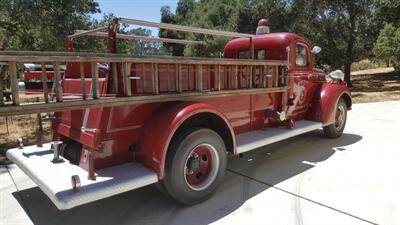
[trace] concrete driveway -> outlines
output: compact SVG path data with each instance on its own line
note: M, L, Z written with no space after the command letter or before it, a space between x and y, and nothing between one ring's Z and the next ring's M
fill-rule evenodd
M224 181L213 198L199 205L188 207L180 205L162 194L153 186L146 187L65 211L59 211L38 187L14 165L0 168L0 224L126 224L256 224L400 224L400 117L400 101L358 104L349 113L348 121L345 133L341 138L332 140L324 138L321 130L312 132L245 154L243 158L232 158Z

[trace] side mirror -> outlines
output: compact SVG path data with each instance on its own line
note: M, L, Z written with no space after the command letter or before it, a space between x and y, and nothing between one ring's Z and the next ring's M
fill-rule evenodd
M321 52L322 50L322 48L318 46L314 46L311 52L313 53L311 54L317 54Z

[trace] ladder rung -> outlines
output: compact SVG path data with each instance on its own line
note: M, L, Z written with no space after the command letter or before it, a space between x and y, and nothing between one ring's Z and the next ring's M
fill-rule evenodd
M14 105L19 105L20 101L19 100L18 86L17 73L17 69L16 62L13 61L8 63L9 68L10 84L11 88L12 100Z
M117 69L118 65L117 63L113 63L111 64L112 76L113 87L113 91L116 95L117 94L119 93L118 84L118 76L117 72L118 68Z
M80 81L81 85L82 99L85 100L86 100L86 84L85 80L84 67L84 63L82 62L79 63L80 69Z
M53 85L56 96L56 101L58 102L62 102L63 100L63 92L61 84L61 77L60 62L54 62L54 80Z
M3 84L3 74L5 71L5 66L1 65L0 66L0 106L4 104L4 99Z
M175 80L176 82L175 87L177 92L182 92L182 88L181 73L181 68L182 70L181 64L175 64Z
M142 65L141 71L142 73L143 81L142 85L143 83L143 93L146 93L146 67L145 63L140 64Z
M99 97L99 92L100 94L99 87L99 82L98 73L97 62L92 62L91 65L92 80L91 84L92 90L92 98L94 99L98 99Z
M199 65L196 65L196 81L197 91L202 91L203 89L203 78L202 74L203 72L202 68L203 69L201 64L197 64Z
M45 63L41 63L41 70L42 68L41 74L41 78L43 90L44 99L45 103L48 103L49 102L48 95L47 78L46 65Z
M152 83L153 89L153 94L157 94L159 93L158 80L158 64L152 64L152 75L153 85Z

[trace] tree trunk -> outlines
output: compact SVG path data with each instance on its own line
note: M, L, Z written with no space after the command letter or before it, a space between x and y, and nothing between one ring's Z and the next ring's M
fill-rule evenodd
M351 1L347 1L347 9L349 17L349 25L347 45L345 56L346 61L345 62L345 78L344 78L347 83L348 88L349 87L353 87L352 83L351 82L351 66L354 60L354 45L356 38L356 22L358 14L358 11L356 2Z
M348 88L349 87L353 87L352 83L351 82L351 64L353 63L349 62L346 62L345 67L345 75L344 79L347 83Z

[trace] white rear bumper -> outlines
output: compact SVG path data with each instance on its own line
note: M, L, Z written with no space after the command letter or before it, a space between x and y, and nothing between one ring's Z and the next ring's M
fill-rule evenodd
M7 151L7 157L21 168L40 188L52 201L56 205L58 209L63 210L71 208L131 190L157 182L158 180L156 173L146 168L140 164L133 162L96 171L96 181L86 179L89 173L78 166L71 164L67 160L63 158L63 162L57 163L52 163L53 155L49 144L46 144L41 148L34 146L29 146L22 149L11 149ZM72 190L71 179L72 175L78 175L81 182L81 187L76 190Z

